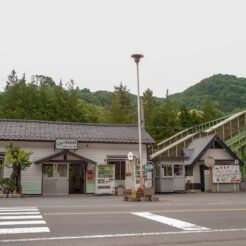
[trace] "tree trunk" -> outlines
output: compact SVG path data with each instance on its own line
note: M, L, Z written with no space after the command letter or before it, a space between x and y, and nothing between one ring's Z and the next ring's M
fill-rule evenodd
M11 176L10 175L11 180L15 183L16 187L16 192L21 192L22 189L21 184L21 165L19 164L13 164L13 168L12 166L13 170Z
M16 192L21 193L22 189L21 182L21 167L19 163L18 166L17 170L16 185Z
M12 173L10 177L13 182L16 183L17 169L17 164L13 164L12 169Z

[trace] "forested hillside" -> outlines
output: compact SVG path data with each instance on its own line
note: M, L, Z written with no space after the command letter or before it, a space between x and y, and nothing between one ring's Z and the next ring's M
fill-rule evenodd
M246 78L238 78L235 76L218 74L205 79L193 86L188 88L184 92L175 94L170 96L171 99L179 103L179 104L186 105L187 108L200 108L203 102L206 98L210 99L215 104L217 108L223 112L233 112L241 110L246 108Z
M217 108L221 111L225 113L230 113L241 110L246 108L246 78L238 78L232 75L228 75L218 74L205 79L191 87L182 92L171 95L169 97L178 104L180 108L184 105L189 109L200 109L205 99L211 100ZM104 91L100 91L92 92L88 89L82 89L80 92L81 97L84 101L100 106L111 105L113 97L113 92ZM135 95L131 94L134 104L136 104L137 100ZM164 99L162 98L155 98L160 102Z
M89 103L99 106L106 106L111 104L113 100L113 93L111 92L105 91L101 91L91 92L90 89L85 88L80 90L80 95L81 99Z
M32 76L31 82L26 80L25 75L18 77L15 71L12 71L7 79L4 91L0 93L0 118L9 119L23 119L65 121L88 123L133 124L137 124L137 99L123 83L115 84L113 92L103 91L92 92L88 89L77 88L72 80L65 83L61 82L57 83L50 77L39 75ZM155 97L151 89L144 91L143 96L145 123L145 128L155 140L159 141L185 128L215 119L222 116L226 113L246 108L246 80L227 75L216 75L202 81L196 85L189 88L182 93L169 96L164 99Z

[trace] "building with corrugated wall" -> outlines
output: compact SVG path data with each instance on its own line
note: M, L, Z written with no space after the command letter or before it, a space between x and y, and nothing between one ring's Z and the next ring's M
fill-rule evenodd
M187 147L182 150L183 154L179 157L162 157L154 159L155 164L156 182L156 192L204 191L219 192L235 192L240 190L241 175L240 168L243 164L243 163L233 151L216 135L210 135L193 140Z
M0 120L0 160L4 162L5 145L11 143L26 150L32 152L31 159L32 165L28 168L22 171L22 192L28 194L37 194L52 195L78 193L86 194L91 193L102 194L107 193L114 193L118 186L124 186L125 182L125 163L128 152L132 152L136 158L139 158L138 145L138 129L136 125L113 125L91 124L72 123L44 121L18 120ZM156 143L143 128L142 133L143 162L147 162L147 146ZM11 175L12 169L5 167L0 170L0 179Z

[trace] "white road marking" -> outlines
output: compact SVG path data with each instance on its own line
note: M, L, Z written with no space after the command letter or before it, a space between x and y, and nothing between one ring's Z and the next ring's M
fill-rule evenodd
M136 233L116 234L93 235L75 236L54 237L34 238L14 239L12 239L0 240L0 243L15 242L20 242L41 241L62 240L83 239L93 239L104 238L131 237L153 236L168 235L196 234L203 233L209 233L230 232L238 232L242 231L245 232L246 228L243 228L239 229L216 229L205 231L206 230L196 231L182 231L168 232L164 232Z
M136 213L130 213L132 214L149 219L155 221L171 226L187 231L195 231L210 230L209 228L205 227L203 227L193 224L183 221L167 217L153 214L148 212L138 212Z
M29 212L36 211L40 211L37 209L0 209L0 212L22 212L20 211L24 212L24 211L28 212L29 210Z
M24 219L41 219L44 218L40 215L32 215L34 216L30 215L31 216L25 215L27 216L0 216L0 220L9 220Z
M40 214L40 212L25 212L19 211L21 212L2 212L4 213L0 212L0 216L3 215L26 215L30 214L31 215L36 214Z
M29 220L25 221L26 220L22 221L8 221L0 222L0 226L7 225L17 225L32 224L46 224L46 221L42 220Z
M0 207L0 210L9 210L16 209L20 210L25 209L37 209L37 207Z
M50 231L48 227L32 227L28 228L10 228L0 229L0 235L3 234L12 234L27 233L31 233L46 232L50 232Z
M43 220L39 220L43 218L39 211L36 207L14 207L10 208L4 207L0 207L0 235L6 234L10 234L39 233L50 232L49 228L47 226L31 227L17 227L15 226L22 225L42 225L47 223ZM8 228L3 228L3 226L8 226Z

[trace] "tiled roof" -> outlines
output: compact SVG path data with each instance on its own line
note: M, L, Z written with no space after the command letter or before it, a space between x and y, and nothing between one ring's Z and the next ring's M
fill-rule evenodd
M65 122L40 121L28 120L0 120L0 140L13 140L40 141L54 141L57 139L76 139L80 142L108 143L138 143L138 127L135 125L112 125L92 124L88 124ZM147 144L151 144L156 143L145 130L142 130L142 143Z
M185 161L186 166L187 165L189 165L193 164L194 161L201 153L206 147L215 137L215 135L210 135L208 136L196 139L185 149L184 153L189 157L190 157L189 159Z
M185 160L185 165L194 165L197 160L202 157L206 150L211 147L211 146L215 141L231 155L234 159L234 160L238 160L240 165L242 166L243 164L242 160L222 141L219 137L213 134L208 136L196 139L185 149L184 154L186 154L189 159Z

